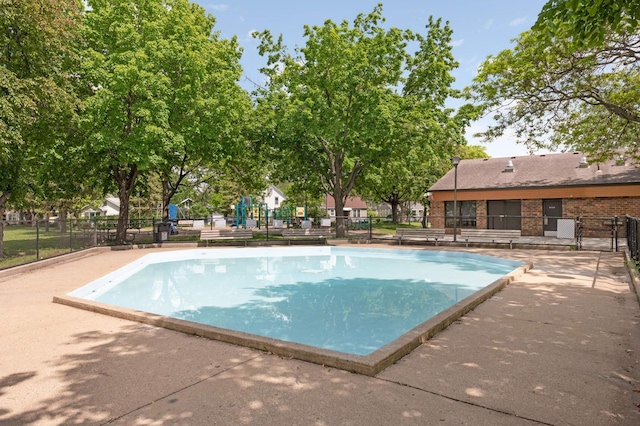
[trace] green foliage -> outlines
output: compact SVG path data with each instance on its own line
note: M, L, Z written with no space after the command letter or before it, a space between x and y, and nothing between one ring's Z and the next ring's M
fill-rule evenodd
M634 32L640 20L640 1L636 0L549 0L543 8L534 27L535 31L540 33L542 37L556 38L563 43L569 43L577 49L592 47L602 45L611 33L621 36ZM566 35L571 39L567 40Z
M571 45L572 33L559 28L551 40L535 29L520 35L515 47L488 58L482 65L471 89L472 95L498 122L482 135L489 140L504 134L508 128L513 128L519 141L534 149L543 147L554 150L562 147L590 153L590 160L597 161L612 157L624 148L630 156L638 156L637 134L640 123L640 84L640 34L636 31L622 35L608 31L602 43L592 47L577 49Z
M166 60L162 67L169 80L167 101L168 115L168 127L167 138L160 160L155 169L163 183L165 189L164 200L165 206L186 177L191 184L198 184L219 173L230 172L237 163L234 159L243 157L244 145L243 134L251 107L249 96L237 83L241 75L240 59L241 51L235 38L229 40L223 39L214 31L214 17L205 14L202 8L182 1L173 5L168 18L170 27L180 29L166 35L159 45Z
M189 210L189 214L190 218L205 218L211 213L207 207L207 206L201 203L196 202L191 205Z
M403 112L395 132L395 144L397 148L393 155L376 164L372 164L364 173L357 186L357 191L368 199L379 202L383 201L391 205L393 213L393 222L398 223L398 206L408 201L423 199L426 191L447 170L443 166L453 154L456 147L465 145L464 129L471 118L475 117L475 110L466 105L457 112L445 107L445 102L451 95L458 95L451 88L454 79L451 73L458 65L453 56L451 42L452 32L448 25L430 18L426 35L415 34L411 37L418 41L419 49L414 55L407 58L407 77L402 90L402 106Z
M2 51L0 60L0 217L8 204L19 205L27 192L33 192L38 189L40 170L56 147L62 145L69 133L75 116L76 99L72 67L76 58L77 27L80 19L81 3L76 0L3 0L0 9L0 44ZM0 258L3 253L3 228L0 222Z
M489 154L486 152L486 148L484 146L476 145L465 145L461 146L457 146L454 153L463 159L473 159L490 158Z
M87 49L84 53L83 75L92 92L83 105L83 127L87 134L84 155L92 160L92 167L103 167L105 177L109 175L116 185L121 204L118 239L123 241L129 200L138 177L155 171L163 185L163 201L166 205L185 178L199 174L213 165L220 166L238 153L239 128L250 105L248 97L236 84L241 72L239 61L241 52L235 39L223 40L213 31L214 17L205 14L204 9L186 0L91 0L84 28Z
M263 70L269 79L267 90L261 91L257 109L266 130L263 139L271 154L282 166L273 172L279 180L298 182L303 175L302 187L315 187L334 196L338 212L361 176L369 169L383 166L390 158L405 157L416 135L442 125L441 115L434 117L435 125L425 123L426 114L439 108L450 93L449 85L453 78L447 73L455 63L450 54L450 47L442 46L440 42L451 34L449 28L441 28L440 22L429 21L430 35L424 38L396 28L383 28L382 6L378 5L370 14L357 16L351 26L346 20L339 24L329 20L321 26L305 26L306 45L289 54L281 37L276 41L268 31L260 33L260 53L269 57L268 68ZM408 41L416 39L421 49L414 58L406 52ZM343 221L337 218L337 236L343 236ZM404 72L409 75L405 82Z

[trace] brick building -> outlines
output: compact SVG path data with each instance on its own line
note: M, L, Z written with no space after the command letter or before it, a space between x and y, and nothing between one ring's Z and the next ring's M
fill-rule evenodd
M555 236L558 232L558 222L562 226L573 223L578 216L586 226L587 232L606 225L607 220L615 216L640 216L640 168L621 158L603 163L589 164L587 157L580 153L564 153L503 158L460 160L457 172L457 228L502 229L521 229L522 235L541 236ZM431 196L431 224L437 228L453 228L454 194L455 169L452 169L430 188Z

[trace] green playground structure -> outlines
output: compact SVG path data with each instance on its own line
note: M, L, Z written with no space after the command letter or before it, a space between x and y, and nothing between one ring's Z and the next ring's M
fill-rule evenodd
M235 225L239 228L246 229L248 224L252 227L260 228L266 225L269 220L282 220L289 228L295 219L300 218L304 220L308 220L306 206L302 207L291 207L285 206L274 208L270 211L267 204L254 201L253 197L249 196L242 196L240 200L235 206ZM271 218L269 215L271 212Z

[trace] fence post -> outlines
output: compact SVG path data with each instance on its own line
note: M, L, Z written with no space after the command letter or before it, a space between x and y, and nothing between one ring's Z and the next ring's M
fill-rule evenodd
M69 236L70 248L70 252L74 251L73 250L73 237L72 233L73 223L72 219L69 219Z
M39 221L36 220L36 261L40 260L39 247Z
M97 218L95 217L90 219L90 223L92 223L93 229L92 247L97 247L98 243L98 227Z
M614 216L614 225L615 243L615 252L618 252L619 250L618 235L618 216Z
M634 242L635 260L638 261L638 237L640 221L636 218L634 220L634 226L635 230L634 235Z

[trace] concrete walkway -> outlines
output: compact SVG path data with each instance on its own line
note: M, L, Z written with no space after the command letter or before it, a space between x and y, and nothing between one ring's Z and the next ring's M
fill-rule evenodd
M635 294L631 292L621 253L552 251L474 250L486 254L532 260L535 268L455 324L376 377L366 377L257 351L134 323L51 303L52 296L64 294L149 252L145 250L111 251L0 279L0 425L114 424L119 425L403 425L639 425L640 417L640 312Z

